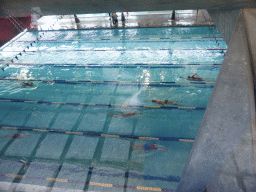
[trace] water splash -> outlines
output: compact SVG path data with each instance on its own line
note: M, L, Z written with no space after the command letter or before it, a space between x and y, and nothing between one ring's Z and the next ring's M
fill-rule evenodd
M28 80L35 79L31 76L32 77L28 77L28 74L29 70L27 69L23 69L19 72L21 73L17 75L17 79L22 80Z

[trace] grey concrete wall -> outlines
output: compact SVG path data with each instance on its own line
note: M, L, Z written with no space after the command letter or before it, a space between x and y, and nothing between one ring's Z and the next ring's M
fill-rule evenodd
M256 160L255 155L255 138L256 134L255 125L255 110L254 89L253 85L251 56L246 28L246 22L247 12L243 10L239 17L232 37L229 44L228 50L216 82L195 142L191 151L189 159L185 168L177 191L180 192L204 191L207 186L207 191L255 191L255 174L256 176L255 164ZM255 38L256 31L253 32ZM252 42L255 46L255 41Z
M256 9L247 9L244 11L245 17L246 31L248 42L249 49L251 58L252 66L253 64L253 69L254 85L256 85L256 42L255 44L256 38L255 32L256 30Z
M207 10L216 26L227 44L229 44L232 34L234 30L237 19L239 15L240 9L235 9L237 10Z

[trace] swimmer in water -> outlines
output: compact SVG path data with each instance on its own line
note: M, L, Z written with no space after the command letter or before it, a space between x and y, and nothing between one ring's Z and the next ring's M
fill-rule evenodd
M178 101L172 101L166 100L152 99L154 100L149 100L146 102L150 101L154 103L156 103L162 105L168 104L169 105L178 105Z
M22 86L26 87L27 86L32 87L33 86L33 82L28 83L24 82L21 82Z
M151 144L148 143L144 144L130 144L133 146L135 150L142 151L146 151L161 150L167 150L167 148L160 146L156 144Z
M132 116L136 114L137 113L134 112L130 113L118 113L114 114L112 113L108 114L108 116L115 117L121 117L128 116Z
M187 80L198 81L202 81L205 79L198 77L194 77L199 75L197 74L193 74L192 76L188 76L187 79Z

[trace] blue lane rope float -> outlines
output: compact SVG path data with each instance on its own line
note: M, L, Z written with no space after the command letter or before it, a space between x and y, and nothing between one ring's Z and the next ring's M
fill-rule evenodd
M154 109L167 109L172 110L170 109L187 110L204 110L207 108L205 107L191 107L173 106L169 106L171 105L165 106L157 106L135 105L127 105L109 104L102 104L84 103L76 103L58 102L40 101L32 100L18 99L0 98L0 102L13 102L37 104L48 104L67 105L71 105L76 106L80 105L85 106L90 106L105 107L109 107L128 108L135 108Z
M209 28L212 33L216 43L218 46L219 47L220 47L219 40L217 40L217 36L215 35L214 31L211 27L210 25ZM225 55L227 53L224 53L224 57Z
M66 42L71 41L69 42L78 41L122 41L127 40L125 41L133 40L211 40L215 41L215 38L222 39L220 40L224 41L222 37L171 37L169 38L117 38L113 39L109 38L89 39L83 39L65 40L64 41L62 40L61 42ZM61 41L55 40L41 40L44 41L55 42L59 42ZM15 41L18 42L31 42L29 41ZM155 42L153 41L148 41L151 42ZM142 41L138 41L140 42Z
M217 65L223 65L219 63L197 63L97 63L79 64L72 64L66 63L60 64L48 63L44 64L40 63L37 64L33 63L13 63L9 65L31 66L41 66L60 67L73 67L77 68L82 67L80 68L91 67L101 67L122 66L133 66L137 68L139 66L150 66L154 65L156 67L177 66L192 66L196 65L200 66Z
M127 44L128 43L155 43L159 42L164 43L169 43L180 42L180 43L184 42L188 43L186 42L207 42L205 41L209 42L210 41L215 42L215 40L209 39L194 39L190 40L186 39L182 39L180 40L128 40ZM39 42L44 43L42 42L53 43L72 43L76 41L78 41L86 43L90 43L90 41L92 41L92 43L96 43L95 42L94 40L61 40L63 41L55 40L42 40ZM116 41L124 41L122 40L109 40L107 43L118 43L120 43ZM102 39L102 41L96 40L97 43L106 43L106 42ZM30 41L15 41L18 42L32 42ZM220 41L225 41L223 40L217 40Z
M36 132L52 133L67 134L74 135L87 136L104 137L113 138L132 139L140 140L161 141L167 141L186 142L194 142L195 139L193 138L175 137L151 137L143 136L125 135L106 134L104 134L100 132L94 132L90 131L86 132L87 131L81 132L83 131L76 132L59 130L55 129L43 129L39 128L23 127L13 127L1 125L0 129L9 130L25 131Z
M27 51L27 53L32 52L65 52L80 51L87 52L91 51L100 52L117 51L149 51L221 51L221 53L225 53L223 52L227 50L228 49L148 49L145 48L141 49L81 49L67 50L43 50ZM1 51L4 52L21 52L19 51Z
M144 85L161 84L216 84L213 82L193 81L189 82L160 82L152 81L148 82L144 81L102 81L84 80L56 80L50 79L52 80L36 79L25 80L17 79L0 79L0 81L35 81L40 82L55 83L70 84L87 83L103 84L107 83L108 84L139 84Z

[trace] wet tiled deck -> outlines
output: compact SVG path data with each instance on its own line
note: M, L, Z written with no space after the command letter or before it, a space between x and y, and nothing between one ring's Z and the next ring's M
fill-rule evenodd
M152 12L124 12L124 20L122 22L121 13L117 13L118 15L118 24L113 24L110 18L108 13L96 14L91 14L77 15L81 23L76 25L74 15L58 16L46 16L38 20L38 30L54 30L77 29L93 29L116 28L132 28L139 27L137 28L146 27L165 27L188 26L205 26L214 25L211 20L210 16L206 10L188 10L184 11L176 11L175 20L171 19L172 15L172 11Z

